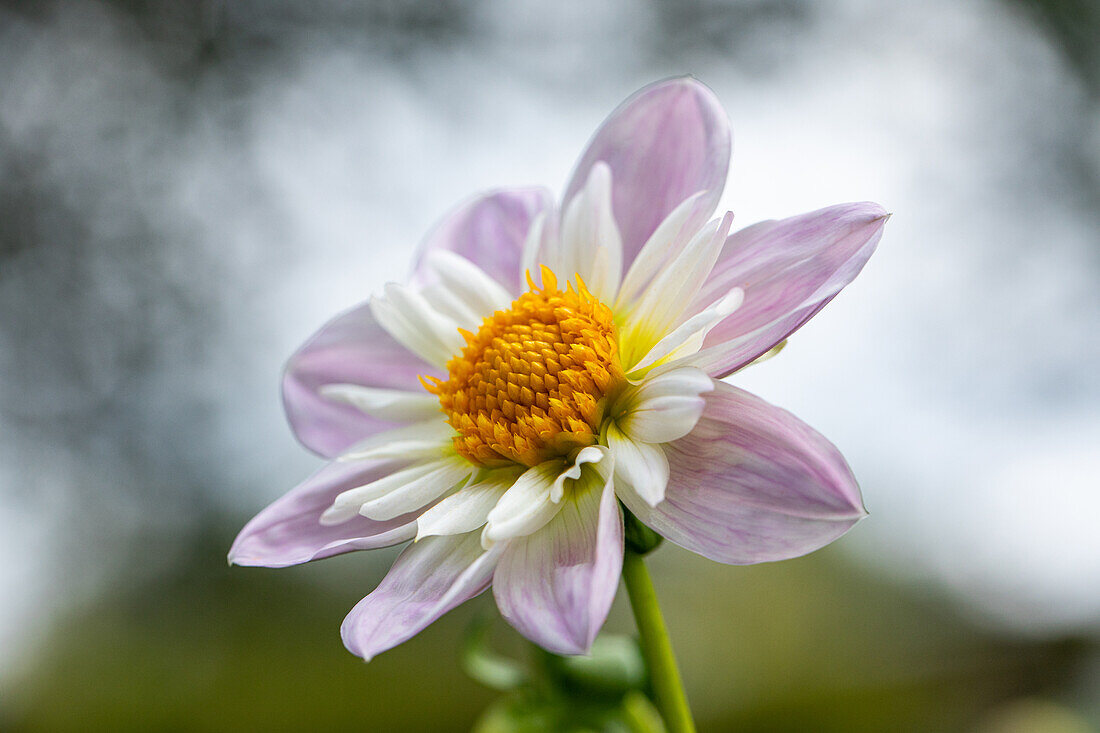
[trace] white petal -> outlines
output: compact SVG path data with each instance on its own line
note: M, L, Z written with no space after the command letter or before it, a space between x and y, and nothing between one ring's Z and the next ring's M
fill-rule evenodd
M452 453L452 438L456 432L439 415L428 420L376 434L350 448L338 457L339 461L386 460L403 460L406 464L415 459L437 459Z
M453 445L452 441L448 438L442 440L430 437L422 437L377 444L371 447L361 448L353 448L336 459L341 462L375 460L403 461L407 463L411 460L428 460L437 459L449 452Z
M683 367L670 370L651 377L623 397L627 408L617 421L618 426L627 437L646 443L663 443L672 441L687 435L694 427L703 411L706 401L699 395L714 390L714 382L704 373L692 367Z
M590 291L604 302L614 302L622 274L622 240L612 211L611 194L611 170L605 163L597 163L591 170L585 187L566 206L556 253L547 253L548 266L559 276L575 283L575 275L579 274Z
M622 428L625 433L641 441L656 443L670 442L689 433L696 423L704 408L704 402L702 398L663 397L648 402L645 409L635 411L622 421Z
M628 308L630 304L637 300L645 288L661 271L668 262L676 257L690 240L690 232L687 227L693 214L699 210L699 202L706 193L702 191L687 198L665 218L649 238L630 267L622 283L617 299L615 311L619 312Z
M385 288L385 297L372 297L370 304L372 314L378 323L396 340L433 365L443 368L452 356L460 352L465 342L458 331L459 325L453 316L441 313L421 294L410 288L394 283L388 283Z
M630 363L640 356L639 351L648 351L652 344L671 331L681 322L684 311L690 304L712 270L732 224L732 214L728 213L720 220L713 220L700 230L683 250L655 276L635 304L622 303L618 310L625 318L620 339L628 349L623 358Z
M651 506L655 506L663 500L669 477L669 464L664 451L659 444L651 444L633 440L622 431L615 423L611 422L608 426L606 437L608 446L615 459L614 473L617 485L622 482L640 496Z
M542 526L552 518L560 507L550 499L550 493L561 470L561 460L543 462L525 471L505 493L489 513L482 538L483 547L504 539L529 534Z
M381 478L364 485L353 488L338 494L335 498L332 505L322 513L319 520L322 525L330 525L337 524L359 515L359 510L364 501L381 493L399 488L403 484L420 479L434 469L435 461L424 461L393 472Z
M508 490L489 514L483 535L483 547L498 541L531 534L546 524L558 512L565 493L566 482L582 479L583 466L604 463L600 468L607 472L613 471L613 460L607 459L607 449L601 446L589 446L579 451L570 464L566 466L560 458L544 462L524 472ZM600 470L593 468L598 474L605 475Z
M418 518L416 539L434 535L453 535L472 531L480 528L486 523L489 513L503 495L514 483L517 477L517 472L507 469L498 469L489 473L483 480L468 485L434 505Z
M701 312L691 317L670 333L662 338L633 366L627 370L633 382L633 374L638 374L659 364L669 364L673 361L694 355L700 350L708 333L725 318L737 310L743 301L744 293L740 288L735 288L726 295Z
M439 279L440 285L448 290L478 318L472 325L476 327L480 324L481 320L498 310L507 308L513 299L507 290L475 264L463 257L447 250L437 249L427 255L427 266Z
M652 371L642 383L629 393L630 405L635 407L642 401L665 396L693 396L714 390L714 381L702 370L692 367L678 367Z
M461 328L476 332L483 320L490 312L477 310L465 301L460 295L449 288L438 283L422 287L421 294L424 299L436 312L444 314L454 322L456 329Z
M320 522L325 525L339 523L359 514L375 520L390 519L421 507L452 488L472 472L472 465L457 456L449 456L438 460L421 462L397 471L365 485L343 492L336 497L332 506L321 515Z
M472 465L460 457L440 462L432 472L376 498L363 503L358 511L361 515L377 521L382 521L403 515L420 509L468 479L472 471Z
M544 253L556 248L556 243L551 243L556 238L547 216L547 212L540 212L532 222L525 241L521 259L521 282L525 283L528 276L537 284L541 284L541 277L540 264L550 265L542 260L546 259Z
M403 390L369 387L352 384L327 384L319 388L320 394L326 398L352 405L369 416L393 422L406 423L426 420L440 415L440 405L437 397L425 391L413 392Z

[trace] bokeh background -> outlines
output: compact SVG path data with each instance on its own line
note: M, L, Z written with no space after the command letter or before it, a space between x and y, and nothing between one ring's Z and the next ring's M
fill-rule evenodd
M497 694L465 676L455 659L467 626L493 607L483 596L367 666L342 650L337 628L345 612L380 579L395 552L360 553L282 571L225 567L225 551L245 520L319 465L285 428L277 393L282 362L326 318L406 274L411 251L431 223L477 189L516 184L562 186L587 137L620 100L655 79L691 72L716 90L733 120L734 158L725 200L742 225L851 200L876 199L893 212L880 249L859 279L770 361L734 381L795 412L838 444L859 476L872 516L827 550L794 561L745 568L720 566L666 544L651 562L702 731L975 731L981 733L1072 733L1100 729L1100 6L1092 0L866 0L365 2L0 2L0 731L467 730ZM608 629L630 633L629 611L619 599Z

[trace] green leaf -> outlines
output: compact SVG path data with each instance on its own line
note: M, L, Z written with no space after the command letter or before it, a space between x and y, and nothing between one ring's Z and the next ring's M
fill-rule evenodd
M614 695L618 696L628 691L643 688L646 683L646 667L637 641L630 637L604 634L597 638L589 655L568 657L553 656L554 672L569 687L586 691L593 694Z
M492 689L503 691L514 690L529 682L529 676L522 664L494 652L489 646L490 619L483 616L474 620L467 632L462 645L460 660L463 669L471 678Z

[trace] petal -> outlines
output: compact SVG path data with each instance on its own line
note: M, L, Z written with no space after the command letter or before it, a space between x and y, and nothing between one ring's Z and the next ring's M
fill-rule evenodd
M656 366L669 366L676 362L693 357L702 347L708 334L723 320L740 307L744 297L743 290L734 288L722 298L688 319L662 338L635 364L627 369L629 381L635 382L637 376Z
M386 459L392 461L403 461L407 464L416 461L438 459L453 452L453 438L455 431L441 417L434 417L429 420L378 433L354 445L340 455L337 460L344 461L354 461Z
M646 241L667 215L692 194L705 191L702 201L707 216L713 211L726 180L730 154L730 135L727 116L712 91L691 77L662 81L644 88L629 98L612 113L594 135L574 170L562 201L570 201L584 185L593 166L602 161L611 168L613 183L612 204L622 237L625 264L628 268Z
M576 453L572 460L572 465L560 473L553 485L550 496L551 500L556 503L561 501L564 495L566 480L575 480L580 478L582 474L582 467L587 464L594 464L599 463L608 455L605 448L597 445L585 447Z
M496 602L504 618L526 637L552 652L560 654L582 654L588 651L605 620L617 590L623 556L623 519L608 471L606 478L595 469L586 469L573 495L562 502L561 510L547 525L534 534L507 542L493 580Z
M719 378L749 363L782 341L825 305L858 274L875 249L888 216L879 205L871 203L854 203L835 206L779 221L761 222L730 236L710 277L695 299L694 308L701 307L732 288L741 287L745 293L743 305L710 332L700 353L691 362Z
M351 384L421 395L425 392L418 379L418 375L432 375L441 373L396 341L375 320L368 305L364 304L337 317L325 325L290 358L283 377L283 399L289 423L297 438L308 448L326 457L333 457L351 445L377 432L395 427L398 423L372 416L343 400L326 398L321 392L328 384Z
M706 402L701 395L715 389L715 382L700 370L693 367L680 367L647 377L643 383L623 396L623 412L617 419L618 427L631 439L647 443L666 443L682 437L692 431L704 410Z
M376 478L371 482L351 488L336 496L331 507L321 515L321 523L334 524L343 522L358 514L376 520L382 521L417 511L469 478L474 468L469 462L459 456L449 455L438 459L419 462Z
M429 299L438 298L437 310L448 312L439 306L445 305L462 316L458 324L475 332L486 317L498 310L507 308L514 298L502 285L494 280L475 264L461 256L445 250L434 250L424 256L425 269L435 275L436 283L424 286L424 293Z
M556 211L544 211L536 216L532 222L527 238L524 244L521 260L521 268L525 287L529 280L537 283L541 281L541 269L538 262L544 258L544 253L556 251L558 245L558 235L559 224L557 220Z
M319 393L327 399L352 405L369 416L396 423L407 423L421 421L440 416L441 410L438 398L424 390L418 392L372 387L350 384L330 384L319 387Z
M663 500L669 476L669 463L660 444L652 444L634 440L624 433L615 422L609 422L606 437L608 447L614 457L616 485L625 484L652 506L655 506Z
M532 222L537 214L553 209L553 195L544 188L518 188L484 193L462 204L446 215L425 240L422 246L414 279L421 284L431 282L433 277L426 269L425 257L433 251L442 250L453 252L475 264L491 278L502 285L514 296L525 290L521 260L523 246Z
M726 240L733 218L729 212L720 220L713 220L693 237L688 245L659 272L644 289L636 302L617 304L616 313L625 317L620 340L629 352L623 355L624 365L637 363L640 356L683 321L685 310L689 315L687 322L697 310L688 310L694 297L707 279Z
M483 537L483 543L487 545L510 538L529 535L544 526L557 512L566 490L566 481L574 481L581 478L584 465L600 463L607 455L607 449L600 446L588 446L577 452L568 466L560 459L547 461L525 471L508 490L489 514Z
M579 275L589 290L604 302L614 302L622 274L622 242L611 208L611 172L607 165L601 162L591 168L586 185L566 205L558 239L547 238L538 258L538 264L545 264L563 279L578 285L575 275Z
M561 470L561 461L548 461L526 470L506 492L488 515L482 542L487 545L509 538L526 535L545 525L559 509L559 505L551 500L551 492Z
M372 481L390 472L392 467L378 462L350 464L333 462L263 510L244 527L229 550L229 561L234 564L249 566L284 567L349 551L387 546L411 539L416 531L415 516L409 515L382 522L378 522L357 516L337 525L321 525L320 515L330 507L337 495L349 489Z
M376 589L357 604L345 619L341 628L341 635L348 650L366 660L411 638L452 608L484 591L490 583L499 551L482 552L476 532L450 537L429 537L406 548Z
M704 209L704 192L698 192L684 200L663 220L650 236L630 266L623 280L617 299L616 312L639 299L645 287L665 269L669 262L675 259L703 226L710 212Z
M373 296L370 301L371 310L378 323L397 341L429 363L442 370L446 368L446 363L466 345L459 331L465 313L440 311L422 292L414 288L390 282L385 287L383 296Z
M463 534L480 528L487 522L489 513L508 489L513 485L518 477L516 471L509 469L499 469L490 472L482 480L469 484L436 504L421 515L417 521L417 541L426 536Z
M715 560L738 565L785 559L806 554L835 540L866 515L857 484L842 456L825 438L787 412L725 383L715 382L716 390L706 396L707 408L692 433L664 447L670 464L670 477L664 501L654 508L632 491L620 491L620 498L641 521L677 544Z

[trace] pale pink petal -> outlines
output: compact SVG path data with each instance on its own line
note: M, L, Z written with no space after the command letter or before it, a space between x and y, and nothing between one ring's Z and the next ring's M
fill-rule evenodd
M345 400L323 396L320 391L327 385L358 385L424 394L424 389L418 379L418 375L440 375L438 371L393 339L375 320L368 304L363 304L338 316L325 325L292 356L286 367L283 380L283 400L289 423L298 439L308 448L326 457L334 457L353 444L379 431L395 428L400 424L369 416Z
M332 462L263 510L244 527L229 550L229 562L239 565L275 567L285 567L349 551L389 546L412 538L416 531L416 516L411 514L380 522L357 516L337 525L325 526L320 523L320 517L340 493L380 478L393 470L392 462L369 461L352 463Z
M628 268L648 238L667 215L692 194L706 192L700 200L704 219L714 210L726 180L731 146L728 118L713 92L695 79L685 77L658 82L639 91L618 107L595 133L573 172L563 200L565 206L584 185L593 166L602 160L610 167L612 174L612 206L622 237L624 266Z
M341 635L348 650L366 660L411 638L451 609L486 590L491 581L499 550L482 551L477 532L462 535L427 537L412 544L404 550L377 588L357 604L345 619L341 628Z
M856 481L839 451L822 436L789 413L725 383L716 383L716 390L706 395L707 407L692 433L664 446L671 470L664 501L653 508L632 491L620 491L620 498L641 521L675 543L719 562L745 564L786 559L811 552L838 538L866 514Z
M715 377L722 377L753 361L795 331L850 283L865 265L877 245L888 216L881 207L871 202L839 205L778 221L761 222L730 235L710 276L696 296L689 313L701 309L737 286L745 292L741 306L710 331L699 354L690 361Z
M606 479L586 470L583 480L588 483L575 497L565 499L560 510L548 524L532 535L511 540L506 543L493 582L496 601L503 617L525 636L549 651L561 654L582 654L588 651L605 620L617 590L623 559L623 519L610 478L611 468L605 467L609 475Z
M532 187L499 190L481 194L461 204L445 216L426 237L420 249L414 279L419 284L431 283L433 276L425 266L424 258L431 250L442 249L456 253L473 263L515 296L526 289L521 264L524 246L532 222L540 213L553 209L553 196L547 189Z

